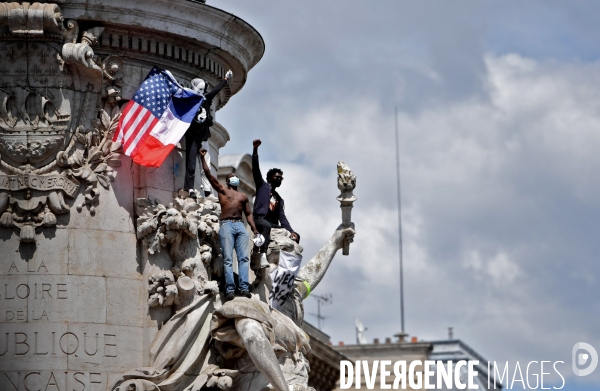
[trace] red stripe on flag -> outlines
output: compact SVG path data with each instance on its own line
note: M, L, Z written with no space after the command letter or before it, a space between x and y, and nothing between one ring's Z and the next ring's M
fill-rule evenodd
M136 103L136 102L132 100L128 102L128 103L122 111L121 116L119 120L118 126L113 137L113 142L122 142L125 131L123 128L124 125L123 122L131 109Z
M132 143L133 143L140 138L136 136L141 132L146 132L149 127L148 124L158 120L156 117L154 117L150 111L146 111L142 118L138 119L137 125L126 139L124 145L124 151L127 151Z
M131 137L131 143L124 149L126 156L131 156L133 152L137 149L138 144L146 137L150 134L159 121L160 120L152 115L148 118L146 122L140 125L140 130L137 134L135 138Z
M145 115L148 111L144 106L138 105L128 118L130 119L125 119L123 128L124 132L123 136L124 142L127 142L130 137L132 137L132 133L138 125L141 119L141 117Z
M171 144L164 145L148 132L147 134L142 137L137 146L131 154L133 161L141 165L149 167L159 167L173 149L174 149L175 145Z

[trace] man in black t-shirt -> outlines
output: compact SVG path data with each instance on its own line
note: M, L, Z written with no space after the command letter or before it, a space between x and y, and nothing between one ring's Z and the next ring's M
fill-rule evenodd
M253 140L252 170L256 189L256 194L253 213L256 226L258 230L265 238L265 243L259 249L261 256L261 268L268 267L269 265L266 258L267 249L270 242L270 232L271 228L284 228L291 233L291 238L299 243L300 236L291 227L285 215L285 210L284 201L275 189L281 185L283 178L283 171L274 167L267 172L266 181L263 180L259 165L258 148L261 144L261 140Z

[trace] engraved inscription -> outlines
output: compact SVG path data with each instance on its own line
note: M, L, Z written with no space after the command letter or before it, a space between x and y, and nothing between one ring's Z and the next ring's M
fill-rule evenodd
M27 314L25 310L7 310L5 313L5 321L8 322L14 321L21 322L27 321ZM31 320L36 321L40 321L44 320L46 321L50 320L46 311L42 310L41 313L34 310L32 314Z
M81 333L67 332L60 334L53 332L21 332L5 333L0 336L0 357L47 356L73 356L77 357L84 356L98 356L112 358L117 357L117 338L116 334L101 333Z
M43 260L36 265L32 262L27 262L27 267L25 270L22 266L20 270L14 261L12 261L7 273L48 273L48 269Z
M75 391L96 391L105 390L107 386L107 374L99 372L71 371L20 371L18 372L0 372L0 389L4 391L54 391L58 390Z
M54 175L37 175L30 174L26 175L0 175L0 190L5 190L16 191L25 189L42 190L62 190L71 197L74 197L79 189L80 185L79 183L72 180L63 175L58 174Z
M51 299L60 300L68 298L67 285L66 283L26 283L17 284L15 283L4 283L0 292L0 300L27 299L27 298L40 299Z

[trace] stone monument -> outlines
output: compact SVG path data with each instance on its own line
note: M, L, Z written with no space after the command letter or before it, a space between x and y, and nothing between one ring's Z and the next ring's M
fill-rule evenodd
M303 317L302 300L318 285L338 249L352 241L354 231L348 216L324 247L289 283L294 289L280 311L269 306L270 270L256 268L252 299L239 297L223 304L218 282L222 267L218 239L220 206L213 196L194 200L178 190L183 185L185 148L179 144L159 169L147 169L132 163L112 137L118 125L121 107L129 100L154 64L170 70L183 85L198 76L213 86L231 68L236 78L213 99L215 112L243 87L249 70L259 61L265 49L261 36L240 18L204 4L185 0L138 2L107 0L74 0L49 3L0 3L0 249L0 390L197 391L210 388L241 390L307 388L307 335L298 327ZM303 250L283 232L274 232L269 254L272 269L277 268L281 251L299 255ZM214 172L218 164L218 151L229 139L228 132L215 121L209 143Z
M106 390L123 371L150 364L150 344L159 328L170 315L171 308L161 307L148 310L148 277L162 269L136 239L135 199L150 196L164 204L172 203L174 191L182 186L185 166L181 145L159 169L146 169L133 164L110 140L119 117L119 109L131 97L154 64L170 70L183 85L198 76L214 86L229 68L237 78L215 98L213 110L217 110L244 86L248 72L260 59L264 51L263 39L252 27L235 16L209 6L183 0L142 2L72 0L50 3L0 2L0 379L0 390ZM209 142L215 173L218 162L218 150L230 139L227 131L216 122Z

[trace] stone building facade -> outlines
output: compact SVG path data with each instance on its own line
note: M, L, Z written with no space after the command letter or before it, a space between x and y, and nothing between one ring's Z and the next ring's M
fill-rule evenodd
M123 371L150 365L150 344L161 325L172 315L171 307L148 308L148 277L161 269L169 256L163 253L152 256L136 238L135 199L151 197L166 205L173 201L173 192L184 185L184 145L178 145L160 168L150 169L134 165L111 140L120 116L120 108L129 100L154 65L167 69L185 86L194 77L202 77L213 87L231 68L235 80L220 92L212 108L215 112L243 87L250 71L264 54L264 43L259 33L240 18L205 4L184 0L127 1L107 0L72 0L38 3L0 2L0 239L0 390L106 390ZM218 151L230 139L227 130L216 122L209 143L214 172L218 164Z
M309 385L317 391L330 391L335 389L340 376L340 361L349 359L345 355L332 348L329 336L307 322L304 322L302 328L310 337L310 342L312 351L308 358L311 370L309 380Z

